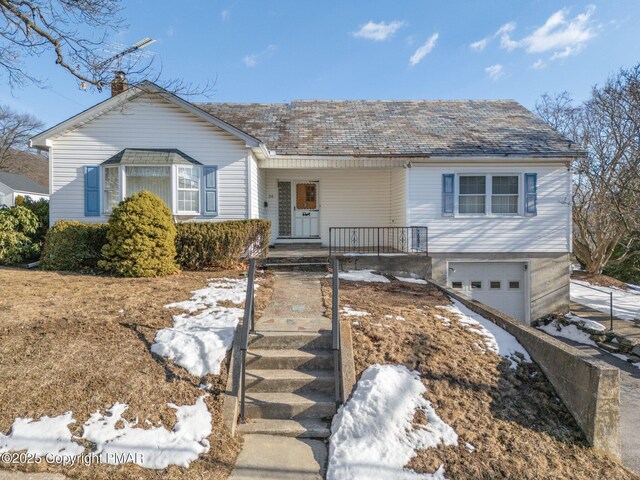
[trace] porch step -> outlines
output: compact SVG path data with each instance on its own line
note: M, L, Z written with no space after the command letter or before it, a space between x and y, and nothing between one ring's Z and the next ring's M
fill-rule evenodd
M311 371L307 371L276 369L276 370L263 369L261 370L247 370L246 375L246 384L247 394L250 395L255 392L281 392L285 393L318 392L334 392L335 379L333 370Z
M297 271L320 272L324 272L328 271L328 261L326 262L299 262L277 263L267 263L261 264L261 268L268 270L281 271Z
M333 352L329 350L320 350L306 351L290 349L251 349L247 354L247 365L248 369L287 369L312 370L333 369Z
M307 350L332 349L332 333L328 331L323 333L310 333L292 332L288 333L276 332L263 332L251 335L249 341L250 349L298 349Z
M243 424L238 424L237 431L242 434L262 434L283 436L301 438L328 438L330 434L330 429L327 422L319 419L302 419L298 420L284 419L252 419Z
M246 416L252 419L316 419L331 416L336 413L336 405L333 393L308 393L302 394L280 392L274 393L266 392L247 392L245 407Z

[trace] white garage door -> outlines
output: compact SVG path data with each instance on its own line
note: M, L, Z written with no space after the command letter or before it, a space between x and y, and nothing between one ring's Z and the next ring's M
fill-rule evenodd
M519 262L448 262L448 286L463 293L463 294L500 311L519 321L526 322L527 318L525 312L525 263Z

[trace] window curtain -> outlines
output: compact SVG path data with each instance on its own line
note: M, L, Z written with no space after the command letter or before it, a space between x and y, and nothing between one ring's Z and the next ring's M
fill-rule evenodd
M156 195L165 202L165 204L171 209L171 194L170 167L159 167L125 166L126 182L126 196L128 197L136 193L143 191L148 191Z

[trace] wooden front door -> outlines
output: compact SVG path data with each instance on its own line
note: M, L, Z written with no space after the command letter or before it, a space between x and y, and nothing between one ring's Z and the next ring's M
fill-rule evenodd
M295 187L294 228L294 233L295 237L315 237L319 236L319 213L318 190L318 182L296 182Z

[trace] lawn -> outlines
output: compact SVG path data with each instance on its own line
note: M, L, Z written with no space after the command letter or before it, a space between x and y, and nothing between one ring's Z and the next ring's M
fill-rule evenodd
M609 458L590 449L577 425L537 366L533 363L516 362L517 368L511 368L512 362L488 349L474 326L465 325L451 312L438 307L451 305L451 301L433 286L406 283L393 280L389 284L341 281L340 304L349 307L351 315L342 315L342 321L351 323L356 371L359 376L372 364L403 365L418 372L426 389L426 396L441 419L454 429L459 438L456 446L442 446L419 451L407 466L421 473L434 473L442 464L446 477L458 480L471 479L542 479L590 480L598 478L637 479L634 475ZM331 305L330 280L326 280L323 286L326 305Z
M138 419L141 425L163 426L170 430L176 422L176 413L166 404L193 405L204 392L200 388L201 379L188 374L185 370L149 351L157 330L172 325L172 315L181 311L163 308L168 303L189 299L192 291L204 287L211 277L239 277L239 272L195 272L154 279L132 279L1 268L0 275L2 294L0 301L0 377L2 381L0 392L0 433L7 433L16 417L39 418L43 416L57 416L72 410L76 423L70 427L75 436L81 434L83 423L97 410L104 411L119 401L130 406L122 416L129 421ZM75 478L186 478L219 479L227 478L239 450L239 440L231 437L222 425L221 408L225 385L227 365L223 362L220 375L207 375L201 382L212 384L206 401L213 423L209 451L191 464L189 469L174 466L161 470L144 469L136 465L51 468ZM261 309L269 290L266 280L262 289L258 289L257 310ZM32 471L45 470L44 464L18 467L2 464L2 468L16 468Z

